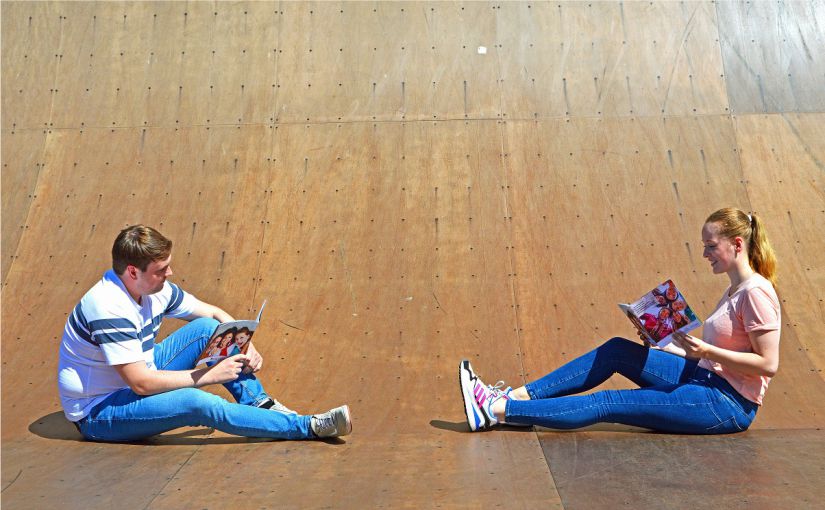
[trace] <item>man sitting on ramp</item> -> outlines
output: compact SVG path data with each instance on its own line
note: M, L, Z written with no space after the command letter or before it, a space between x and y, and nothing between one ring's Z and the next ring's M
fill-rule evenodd
M299 415L267 395L254 373L260 370L263 359L251 343L246 354L236 354L207 367L196 369L195 363L219 323L234 320L225 310L201 301L169 282L172 242L150 226L137 225L121 230L112 247L113 267L86 293L68 317L59 351L58 386L64 413L86 439L98 441L131 441L145 438L184 426L208 426L238 436L290 439L306 439L345 436L352 428L348 406L342 406L318 415ZM157 345L155 339L165 315L191 321ZM222 383L238 403L231 403L220 397L197 388Z

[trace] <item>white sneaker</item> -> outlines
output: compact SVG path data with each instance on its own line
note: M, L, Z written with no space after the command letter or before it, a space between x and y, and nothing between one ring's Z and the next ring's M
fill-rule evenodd
M348 406L344 405L333 409L325 413L311 416L311 428L313 432L318 438L339 437L350 434L352 430L352 425Z
M491 409L492 404L502 398L509 399L508 393L512 388L501 389L504 383L500 382L493 386L484 384L474 372L468 360L462 360L459 367L459 380L467 421L471 431L486 429L500 423Z
M276 399L270 397L257 406L258 407L271 410L280 412L286 414L293 414L297 415L297 412L287 407L281 403Z

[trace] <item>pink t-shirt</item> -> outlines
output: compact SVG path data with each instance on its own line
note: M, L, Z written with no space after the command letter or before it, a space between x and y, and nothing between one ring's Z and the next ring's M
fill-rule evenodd
M703 340L715 346L737 352L753 352L748 333L754 331L779 331L781 326L781 317L779 300L771 282L756 272L738 288L732 295L728 297L729 287L725 292L714 311L705 322L703 332ZM770 377L744 374L713 361L702 359L698 365L710 370L724 378L744 397L760 405L771 378Z

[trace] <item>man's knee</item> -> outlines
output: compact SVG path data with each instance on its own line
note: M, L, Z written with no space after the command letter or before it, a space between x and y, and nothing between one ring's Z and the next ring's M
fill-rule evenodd
M225 401L220 397L202 390L194 388L183 388L178 390L174 390L181 410L193 416L203 416L208 414Z
M194 320L189 323L188 327L197 328L203 330L209 337L213 333L218 326L219 326L220 322L213 318L199 318Z

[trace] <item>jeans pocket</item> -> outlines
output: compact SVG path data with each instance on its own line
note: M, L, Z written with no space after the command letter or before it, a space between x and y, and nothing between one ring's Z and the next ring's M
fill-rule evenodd
M732 416L727 419L714 426L710 427L705 430L706 433L713 434L731 433L740 432L744 430L738 423L735 417Z

